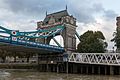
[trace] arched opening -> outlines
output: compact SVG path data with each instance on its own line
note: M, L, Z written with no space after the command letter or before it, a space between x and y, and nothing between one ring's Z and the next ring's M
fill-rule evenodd
M60 35L54 37L61 46L64 47L64 41L62 36ZM54 40L52 39L51 39L49 44L52 45L58 46Z

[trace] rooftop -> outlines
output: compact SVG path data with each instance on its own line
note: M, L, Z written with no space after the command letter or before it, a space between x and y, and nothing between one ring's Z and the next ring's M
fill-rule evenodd
M45 23L43 24L47 24L50 18L53 17L55 20L55 22L59 22L57 21L61 20L61 18L65 16L69 16L68 12L66 11L68 10L63 10L61 11L49 14L47 14L43 22Z

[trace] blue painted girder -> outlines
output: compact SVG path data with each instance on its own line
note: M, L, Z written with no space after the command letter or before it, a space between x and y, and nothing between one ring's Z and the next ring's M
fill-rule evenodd
M6 43L10 45L18 46L22 46L28 48L40 49L41 51L41 49L45 51L55 52L62 53L64 52L64 48L56 46L44 44L39 43L35 42L28 41L20 40L15 41L11 41L10 38L5 37L7 38L2 37L4 38L0 37L0 42L2 43Z

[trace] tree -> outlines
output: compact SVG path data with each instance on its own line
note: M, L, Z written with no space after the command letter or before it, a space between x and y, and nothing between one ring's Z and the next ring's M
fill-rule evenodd
M101 31L96 31L94 32L92 31L88 31L84 33L84 34L80 36L80 42L77 47L77 51L81 53L101 53L105 52L107 47L107 43L105 42L105 38Z
M6 50L4 50L0 49L0 59L1 57L3 64L6 60L6 57L8 54Z

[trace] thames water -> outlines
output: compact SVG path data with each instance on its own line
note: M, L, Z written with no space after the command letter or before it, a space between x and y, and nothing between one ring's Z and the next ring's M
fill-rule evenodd
M111 76L107 75L88 75L74 74L68 74L62 73L56 74L58 73L43 72L34 71L24 70L0 70L0 80L120 80L120 76L118 75Z

